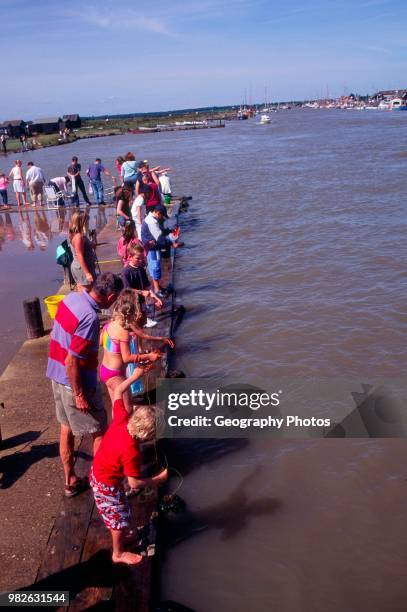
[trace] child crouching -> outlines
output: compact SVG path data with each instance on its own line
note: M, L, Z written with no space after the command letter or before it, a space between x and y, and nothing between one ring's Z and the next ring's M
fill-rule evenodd
M139 443L154 439L156 423L154 410L150 406L139 407L131 416L127 413L122 397L130 385L142 375L143 369L138 366L133 375L118 385L114 391L113 420L102 440L94 459L90 474L90 483L92 487L97 508L106 526L111 532L113 547L112 561L116 563L120 562L132 565L139 563L142 559L142 555L124 551L124 543L125 531L130 521L130 509L123 486L123 480L126 476L131 489L137 489L141 486L157 486L163 483L167 477L167 470L163 469L160 473L151 478L140 478L140 456Z

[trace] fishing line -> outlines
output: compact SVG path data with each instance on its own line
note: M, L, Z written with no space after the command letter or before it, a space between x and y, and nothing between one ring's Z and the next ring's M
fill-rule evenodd
M165 462L164 469L168 469L168 471L172 471L179 477L179 482L175 489L172 493L166 494L169 496L173 496L179 491L183 484L184 478L180 471L176 468L169 465L168 459L165 453L161 452L162 456ZM145 377L147 400L151 409L150 391L149 386L149 372ZM154 444L155 460L157 465L159 465L159 459L157 446L157 442L158 441L154 440Z

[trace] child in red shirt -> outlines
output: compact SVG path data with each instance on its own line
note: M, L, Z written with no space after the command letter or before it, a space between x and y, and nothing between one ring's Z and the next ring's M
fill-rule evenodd
M113 401L113 420L103 438L95 455L90 474L90 481L93 491L96 505L101 516L112 536L113 550L112 561L133 565L139 563L142 559L141 555L124 551L124 530L129 526L130 510L123 486L123 479L127 478L131 489L137 489L141 486L158 486L167 479L167 470L163 469L160 473L151 478L140 478L140 454L138 441L146 441L154 438L156 422L154 410L149 406L139 406L131 416L127 413L123 400L123 395L133 382L142 376L144 368L138 367L130 377L125 380L115 388Z

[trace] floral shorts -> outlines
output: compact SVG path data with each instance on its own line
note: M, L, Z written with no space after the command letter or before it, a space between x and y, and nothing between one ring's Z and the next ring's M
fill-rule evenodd
M122 486L113 486L107 485L96 480L93 473L93 469L91 469L90 476L90 483L92 487L97 508L107 528L117 530L122 530L129 526L130 518L130 508Z

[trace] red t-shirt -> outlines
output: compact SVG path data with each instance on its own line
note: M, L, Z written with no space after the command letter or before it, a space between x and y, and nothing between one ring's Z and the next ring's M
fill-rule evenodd
M93 465L93 472L96 479L100 482L110 486L119 484L124 476L128 476L137 478L140 474L140 454L138 442L128 432L127 427L129 416L124 406L123 400L116 400L113 405L113 420L103 438L94 458Z

